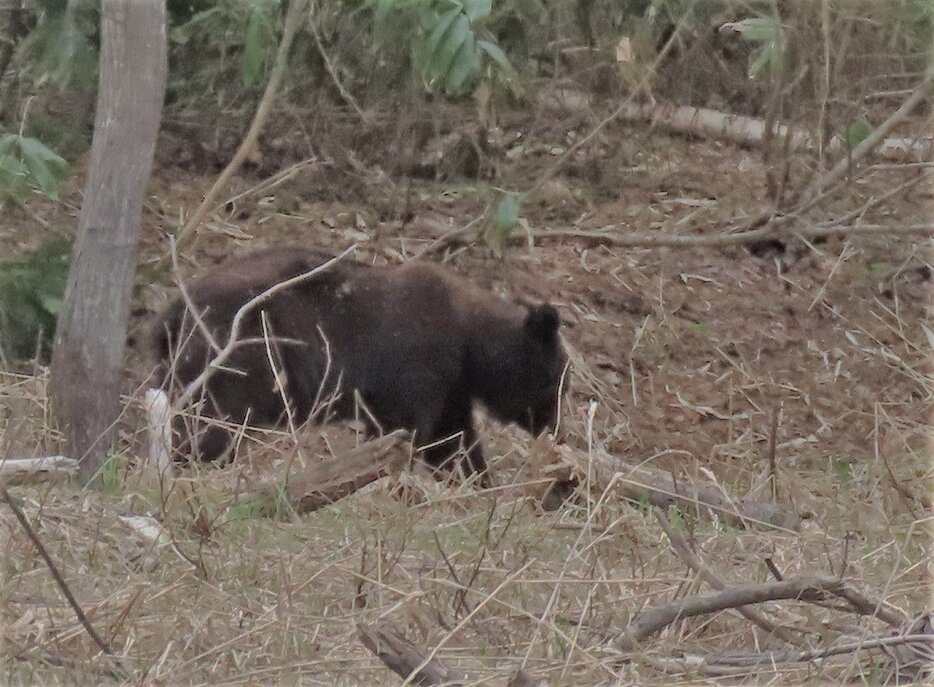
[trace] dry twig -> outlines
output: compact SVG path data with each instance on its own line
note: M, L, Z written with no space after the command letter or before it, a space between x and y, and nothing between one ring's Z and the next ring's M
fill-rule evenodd
M283 26L283 33L273 67L263 95L260 101L249 129L233 157L218 177L205 197L186 224L177 234L176 239L179 246L185 243L207 214L213 208L218 195L237 172L248 157L255 149L261 131L271 110L273 104L288 62L288 55L302 16L307 4L307 0L290 0ZM163 264L168 260L164 257Z
M59 570L20 507L11 496L4 485L0 484L0 495L13 512L15 516L45 562L59 589L74 612L78 620L91 638L101 651L113 660L115 667L119 672L124 672L119 660L115 657L111 648L100 636L90 622L80 605L75 598Z

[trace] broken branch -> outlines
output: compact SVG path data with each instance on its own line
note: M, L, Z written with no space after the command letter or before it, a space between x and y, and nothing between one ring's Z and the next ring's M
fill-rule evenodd
M656 507L654 511L656 517L674 549L686 564L696 572L712 587L717 590L724 590L728 588L727 584L721 579L691 551L686 541L672 525L662 510ZM752 622L767 632L776 636L784 641L801 647L802 641L786 628L777 626L763 614L756 609L744 606L739 606L735 610L748 620Z
M833 593L843 587L843 581L817 578L800 578L756 585L746 585L725 589L709 595L696 595L659 605L640 615L629 626L618 641L622 650L632 650L642 641L655 634L677 620L774 600L821 600L829 593Z
M390 669L404 679L418 685L459 685L465 677L437 658L430 658L428 654L404 638L402 634L390 626L386 625L378 629L363 626L359 628L359 640Z
M642 466L633 466L622 463L619 459L600 451L595 451L590 455L584 455L563 444L558 447L561 457L581 474L587 475L590 469L594 470L592 482L602 493L611 488L617 488L625 498L637 502L646 500L664 511L674 504L687 512L708 513L713 514L732 526L769 530L773 529L796 531L800 528L801 521L797 515L778 504L733 498L718 488L686 481L676 482L671 475ZM587 483L584 478L579 483Z

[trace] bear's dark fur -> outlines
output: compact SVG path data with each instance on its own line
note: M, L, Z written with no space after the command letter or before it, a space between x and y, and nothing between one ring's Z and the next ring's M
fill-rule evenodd
M483 472L486 466L474 430L472 403L479 400L497 420L518 425L535 435L556 422L559 383L567 357L558 336L559 317L552 305L522 306L478 290L437 265L418 262L388 267L370 267L347 260L276 294L242 320L239 343L225 364L208 378L202 415L258 426L282 426L286 419L282 385L296 424L310 418L316 403L332 402L316 419L365 417L385 431L400 428L412 430L419 445L435 444L422 455L431 466L444 466L462 441L469 459L465 472ZM219 347L226 344L235 312L250 299L278 283L316 268L332 256L301 248L280 248L247 255L222 264L187 287L191 299ZM200 374L215 353L179 297L156 322L154 337L164 382L177 389L188 384ZM226 452L232 435L215 424L199 430L196 440L186 439L181 448L209 461ZM269 359L274 359L281 379L277 382Z

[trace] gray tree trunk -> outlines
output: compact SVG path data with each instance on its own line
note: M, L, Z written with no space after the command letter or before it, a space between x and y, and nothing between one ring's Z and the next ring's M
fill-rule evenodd
M69 455L80 460L79 476L85 483L96 479L107 453L120 410L119 386L125 351L125 340L145 189L150 175L163 98L166 70L166 9L164 0L103 0L101 8L102 29L98 99L89 171L63 310L57 326L51 373L52 404L65 432Z

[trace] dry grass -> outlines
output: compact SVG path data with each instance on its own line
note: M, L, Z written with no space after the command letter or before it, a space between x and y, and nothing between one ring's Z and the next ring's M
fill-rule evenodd
M555 513L542 513L532 498L503 498L501 488L484 492L444 487L412 478L421 502L401 502L381 483L307 517L278 521L254 518L235 503L240 467L201 471L188 479L190 508L162 513L159 495L147 489L131 466L134 454L119 454L118 483L102 495L46 486L18 488L15 493L88 615L135 678L163 682L240 684L300 679L309 684L393 684L396 680L357 641L357 625L387 618L403 627L409 639L464 670L479 684L505 677L520 665L559 684L666 683L669 679L652 667L653 659L685 651L703 653L776 648L776 643L738 616L728 613L677 623L629 660L613 648L616 636L638 612L658 602L700 591L704 587L671 549L651 513L613 499L586 500ZM802 535L752 533L682 518L678 524L700 558L730 584L767 580L766 558L786 575L843 575L863 591L913 615L925 607L929 586L928 532L922 487L929 476L916 443L922 428L899 421L899 409L879 407L879 421L886 426L879 453L855 462L781 466L779 498L794 509L815 513ZM7 682L67 682L107 678L108 667L62 600L41 560L13 519L4 514L3 613L4 673ZM876 636L881 624L807 603L770 603L765 610L776 622L795 629L806 646L829 646L837 636ZM579 392L566 416L565 439L582 445L607 444L627 422L600 400L601 384L590 377L572 380ZM43 446L42 432L26 439L27 427L44 428L45 403L41 379L6 377L2 389L5 403L17 398L16 420L6 419L3 444ZM734 494L768 494L755 433L739 430L719 451L732 457L730 471L715 470ZM751 671L742 678L757 683L785 683L818 678L831 681L873 676L869 653L860 661L848 656L819 665ZM528 474L547 447L499 436L495 453L506 454L496 472L500 486ZM156 513L173 541L152 545L140 540L119 518L120 514ZM891 362L925 381L926 370L902 359ZM893 485L892 476L919 500L911 502ZM683 464L700 470L697 457L682 455ZM598 412L588 417L590 393Z
M474 684L503 683L519 666L556 684L669 684L676 656L786 648L733 611L676 622L632 652L620 652L616 639L634 617L655 604L711 590L676 552L650 509L586 489L559 511L544 512L529 495L554 453L549 443L485 423L482 434L495 461L494 488L480 492L407 475L403 499L385 480L306 517L260 518L243 498L247 476L280 471L291 456L338 455L358 438L342 427L249 435L234 466L196 469L183 477L187 499L167 500L136 467L144 446L138 393L130 393L105 491L85 493L66 485L17 486L13 493L89 617L134 682L237 684L399 684L358 639L358 626L390 620L414 643L468 674ZM929 244L877 239L857 245L835 240L766 260L736 250L681 253L616 250L561 241L507 253L506 263L492 263L482 248L458 253L454 266L481 281L558 303L575 360L558 440L578 451L606 451L626 463L646 462L687 479L714 480L734 496L778 501L807 519L801 533L744 531L675 511L668 515L701 561L729 586L771 580L767 560L785 576L843 576L853 587L914 617L927 608L931 578L928 421L934 384L930 371ZM568 198L524 209L537 227L586 211L587 227L613 222L675 231L686 222L726 220L762 205L761 166L745 151L647 135L636 162L658 172L604 199ZM2 680L9 683L65 683L118 680L67 606L36 550L5 507L0 508ZM229 252L231 246L304 239L337 212L366 212L365 208L303 203L288 212L243 199L237 215L213 216L186 271ZM61 447L49 420L45 370L0 376L0 455L44 455ZM834 605L777 601L758 608L808 648L886 634L887 626ZM878 649L812 662L753 668L727 679L759 684L877 680L883 655ZM334 248L361 240L363 255L378 262L420 247L418 228L385 228L371 223L329 230L320 242ZM199 194L198 182L156 179L145 251L157 255L156 227ZM912 172L872 168L832 202L851 209ZM466 223L479 204L477 189L461 189L456 202L427 183L419 192L426 208ZM915 222L930 210L931 191L920 185L865 217ZM120 516L149 513L162 523L164 538L144 540ZM701 682L717 680L690 669L678 679ZM131 363L134 380L145 378L145 363ZM166 288L155 288L146 299L158 305Z

